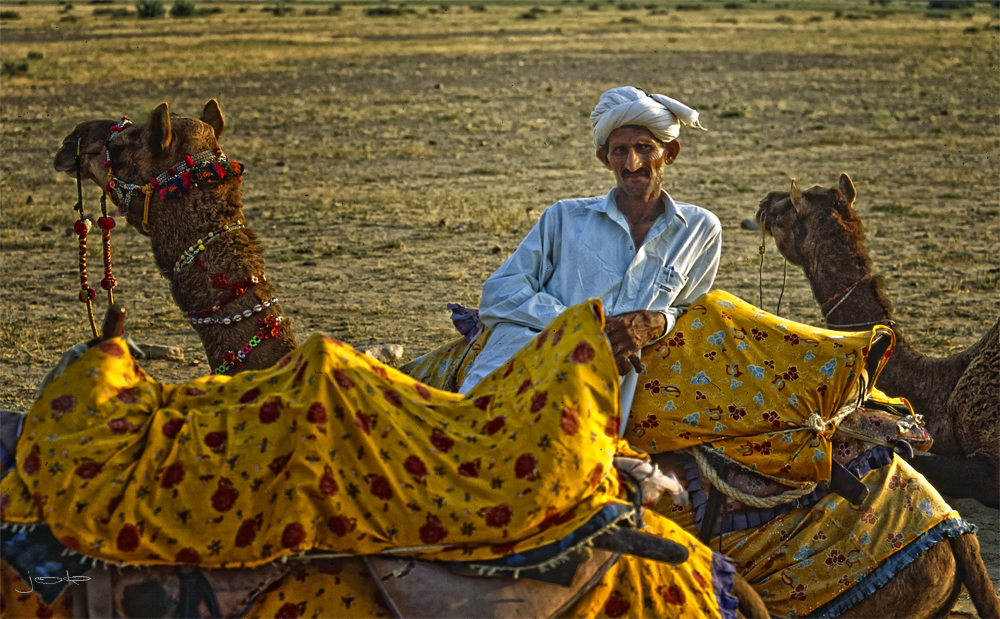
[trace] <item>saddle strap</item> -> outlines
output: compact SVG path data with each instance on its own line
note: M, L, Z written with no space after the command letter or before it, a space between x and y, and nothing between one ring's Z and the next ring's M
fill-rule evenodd
M75 617L98 618L109 618L114 616L112 604L113 596L110 570L95 568L85 574L90 579L86 581L82 591L78 594L74 591L73 613Z
M180 598L178 606L178 618L201 617L200 607L202 600L206 603L210 616L214 618L221 618L222 614L212 586L200 569L196 567L192 570L185 572L184 568L178 567L177 574L180 584Z
M708 485L705 510L698 536L699 541L708 546L712 536L716 522L719 522L720 532L722 528L721 513L727 498L723 492L718 489L715 485ZM722 471L716 471L720 478L724 483L728 481L729 469L723 466Z

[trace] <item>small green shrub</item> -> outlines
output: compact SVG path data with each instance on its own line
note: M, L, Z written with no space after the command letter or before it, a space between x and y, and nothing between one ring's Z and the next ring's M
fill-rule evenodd
M223 8L218 6L214 6L212 7L205 7L197 9L197 13L199 16L203 16L223 13Z
M386 7L376 7L365 9L365 16L375 17L392 16L400 16L404 15L404 10L401 8L384 6Z
M135 3L138 19L150 19L162 17L167 12L160 0L139 0Z
M4 60L0 65L0 75L12 76L25 75L29 72L29 65L27 61Z
M11 11L0 11L0 20L13 20L21 18L20 14L16 11Z
M191 17L196 14L196 8L193 2L186 0L175 0L169 11L171 17L178 18Z
M746 115L746 110L739 108L741 109L728 109L722 110L716 115L720 118L744 118Z
M93 9L93 16L109 16L115 18L121 18L128 17L132 14L127 8L111 8L103 7Z
M481 4L476 4L478 5L469 5L468 9L474 12L484 12L488 11L486 6Z
M29 51L27 55L27 60L41 60L44 58L44 54L40 52L34 51Z
M270 13L275 16L281 17L295 13L295 8L290 7L283 3L280 3L272 7L263 7L260 12Z
M932 10L936 9L953 10L975 7L973 0L930 0L928 3L927 8Z

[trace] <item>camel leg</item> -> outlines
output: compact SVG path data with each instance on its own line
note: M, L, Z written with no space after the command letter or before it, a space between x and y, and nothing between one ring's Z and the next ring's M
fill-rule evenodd
M973 498L990 507L996 508L1000 507L1000 467L992 454L981 453L972 456L960 455L932 455L916 457L909 462L915 469L926 477L940 492L955 498Z
M949 540L951 548L957 563L962 580L968 591L979 616L984 619L989 618L1000 618L1000 601L990 579L980 553L978 538L972 534L958 536Z
M765 604L756 591L740 574L735 573L732 594L739 599L738 610L740 616L750 619L770 619L770 615Z
M914 618L938 616L956 588L958 575L955 557L949 543L938 543L918 557L914 562L904 568L887 584L843 614L844 618Z

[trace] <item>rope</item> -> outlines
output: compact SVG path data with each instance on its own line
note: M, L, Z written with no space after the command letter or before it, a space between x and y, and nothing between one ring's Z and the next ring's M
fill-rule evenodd
M150 198L154 190L151 184L147 184L141 187L141 191L145 194L143 218L142 223L142 228L144 232L149 233L148 220L148 213Z
M81 291L78 298L87 305L89 321L94 338L99 336L93 309L92 301L96 296L96 292L89 286L86 265L86 237L90 228L90 222L85 219L82 189L82 175L81 152L82 136L77 141L77 150L75 158L75 166L78 194L78 201L74 208L78 210L80 218L74 226L74 230L78 236L79 252L79 267L81 287Z
M769 497L759 497L748 494L730 485L719 477L713 465L699 448L692 448L687 451L695 458L701 475L708 479L711 484L725 495L746 505L761 508L772 508L802 497L815 491L817 484L812 483L803 488L797 488Z
M763 212L760 227L762 235L762 240L759 249L760 258L758 279L759 293L759 308L764 308L763 300L762 285L764 257L766 252L766 212ZM780 309L787 280L787 259L785 259L783 269L783 277L781 290L778 301L775 314L780 316Z
M766 235L765 231L766 221L766 212L762 213L762 218L760 226L762 235L762 241L759 247L760 260L759 269L759 276L758 280L759 286L759 307L763 309L762 286L762 272L766 250Z
M896 322L892 320L881 320L877 321L873 321L861 323L843 324L835 324L827 323L827 327L837 329L843 329L855 327L867 327L879 325L890 327L895 326Z
M783 278L781 291L778 302L775 314L776 315L780 316L780 309L783 296L785 289L787 278L787 260L785 258L783 268Z

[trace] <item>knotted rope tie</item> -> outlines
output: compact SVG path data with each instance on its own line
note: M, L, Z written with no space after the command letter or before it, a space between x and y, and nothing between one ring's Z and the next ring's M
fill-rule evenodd
M143 218L142 223L142 228L144 232L149 233L148 220L148 213L150 198L154 191L152 184L147 184L141 187L141 191L145 194Z
M797 488L769 497L759 497L748 494L732 486L720 478L713 465L699 448L692 448L687 451L695 458L700 474L708 479L709 483L728 497L746 505L759 508L772 508L805 496L812 493L816 489L817 483L812 483L803 488Z
M705 454L698 448L693 448L688 450L694 457L698 466L700 474L707 478L709 482L727 496L751 507L768 508L775 507L809 494L816 489L817 483L811 483L803 488L794 489L769 497L758 497L746 493L732 486L719 477L714 467ZM814 413L795 431L811 430L820 435L832 434L836 430L843 420L856 411L859 405L858 401L841 407L837 413L830 420L824 420L818 413Z

